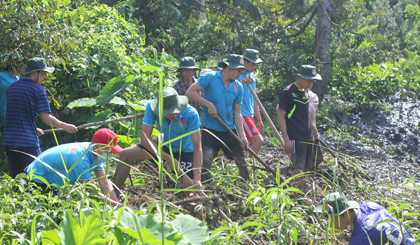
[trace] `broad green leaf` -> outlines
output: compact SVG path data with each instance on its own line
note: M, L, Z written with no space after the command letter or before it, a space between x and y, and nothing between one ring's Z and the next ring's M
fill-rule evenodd
M127 104L122 98L115 96L117 97L115 97L109 102L110 104L119 105L126 106Z
M124 210L120 217L120 223L115 225L128 234L134 238L138 240L143 240L144 243L148 242L151 244L160 244L162 239L162 224L157 218L150 214L142 215L135 214L131 211ZM179 242L181 236L176 234L172 228L168 225L164 223L164 234L165 244L182 244L177 242L173 243L173 237ZM158 240L158 243L152 242L147 241L150 240ZM114 212L114 216L118 218L118 212ZM168 237L172 238L172 243Z
M121 75L119 76L114 78L109 81L105 86L100 93L97 100L97 104L102 106L106 104L112 100L120 91L124 89L129 85L135 80L135 76L133 75L124 76L126 75Z
M101 220L95 215L88 216L83 226L80 227L78 220L73 213L68 209L64 214L64 218L60 226L59 234L61 238L61 244L87 245L99 245L106 244L105 234L104 227Z
M145 106L141 104L137 104L130 102L128 102L128 105L132 107L134 110L141 111L145 111Z
M96 105L97 103L97 99L95 98L80 98L82 99L78 99L70 103L67 107L71 109L75 107L91 107Z
M122 148L126 148L138 142L137 141L137 140L128 136L122 135L117 135L118 141L118 143Z
M145 65L147 66L142 66L140 69L144 72L152 72L156 71L160 69L160 67L149 65Z
M176 215L174 222L169 222L175 230L178 233L183 235L182 239L188 243L195 244L202 244L208 240L209 240L209 232L207 226L201 221L195 218L190 215L186 215L181 213L181 214Z
M57 230L48 230L50 231L46 231L42 232L41 237L41 244L45 244L58 245L61 243L61 239Z
M83 122L92 123L97 122L104 121L109 119L109 115L111 114L111 110L106 110L98 113L93 116L87 116L83 117L77 121L79 122ZM93 126L91 127L87 127L90 128L96 128L100 126Z
M161 62L164 64L174 66L178 66L179 64L179 62L171 55L165 52L161 55Z

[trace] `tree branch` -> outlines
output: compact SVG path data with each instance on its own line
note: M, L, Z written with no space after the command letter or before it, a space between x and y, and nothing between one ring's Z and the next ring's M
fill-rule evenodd
M296 33L291 35L285 36L282 38L289 38L298 36L304 32L316 14L317 13L317 9L316 7L312 13L311 17L309 19L304 25L300 31Z

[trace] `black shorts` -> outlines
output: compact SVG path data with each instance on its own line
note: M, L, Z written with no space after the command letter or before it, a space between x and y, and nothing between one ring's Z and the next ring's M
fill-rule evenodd
M193 152L181 152L181 154L178 153L180 152L173 152L173 157L178 160L178 161L181 165L182 170L193 180L194 178L194 172L193 167L194 169L193 158ZM153 158L153 159L157 160L156 154L152 153L139 143L135 144L143 150L149 153ZM165 153L170 154L169 148L163 145L162 149ZM157 144L158 144L158 139L154 137L153 141Z
M292 168L303 169L310 169L312 166L312 148L313 144L311 140L307 142L291 140L292 142L293 150L291 155L292 161Z
M216 156L218 152L221 148L224 153L229 159L233 159L235 157L244 157L244 150L236 139L227 132L223 132L210 129L206 128L203 128L202 133L202 144L203 154L207 150L212 150ZM236 129L232 131L237 135Z

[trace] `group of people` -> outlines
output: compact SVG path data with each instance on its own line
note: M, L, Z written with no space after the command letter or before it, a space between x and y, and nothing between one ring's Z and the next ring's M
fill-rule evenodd
M200 70L191 56L182 58L177 72L181 72L181 78L171 87L165 87L161 92L163 105L159 104L159 95L147 104L141 131L141 142L124 149L118 146L117 135L111 129L101 128L95 133L91 142L71 143L57 146L41 153L38 136L44 132L36 127L36 115L40 116L42 121L50 127L62 128L69 133L77 132L76 126L61 121L52 116L45 90L41 84L48 72L53 72L55 68L47 67L45 60L41 58L35 58L28 61L26 70L20 74L24 76L19 80L7 72L0 73L1 90L0 111L0 126L4 120L3 144L7 154L11 177L23 172L28 174L38 186L44 190L52 190L66 183L85 182L92 182L91 173L94 171L104 198L114 205L122 205L116 191L122 188L130 172L130 168L136 160L157 159L158 138L151 138L154 127L163 135L163 145L161 157L173 171L182 176L184 189L202 187L202 182L211 179L211 170L214 159L221 149L227 158L233 159L238 168L240 177L249 180L245 151L241 144L227 133L231 129L248 146L252 141L251 149L258 154L264 142L262 135L264 128L258 105L254 99L249 87L256 89L257 79L254 72L262 61L257 50L247 49L243 55L231 54L223 61L218 64L221 70L208 72L201 75L197 81L194 77L195 71ZM291 154L293 175L308 171L312 166L313 146L318 138L316 127L315 116L318 100L316 96L311 90L314 81L322 79L314 66L301 65L297 80L282 90L277 110L277 121L285 142L285 151ZM327 196L315 210L332 220L336 228L343 229L350 225L355 226L350 244L362 243L366 245L368 240L380 240L382 245L387 241L402 245L402 235L391 225L373 226L374 222L390 218L385 209L374 202L360 205L347 201L342 193L334 193ZM107 180L104 163L108 153L120 153L112 182ZM200 209L194 214L202 220L204 210ZM186 196L197 195L197 191L186 192ZM218 116L228 128L219 123ZM180 139L172 141L182 135L187 135ZM296 187L303 188L300 182ZM404 236L410 237L407 231Z

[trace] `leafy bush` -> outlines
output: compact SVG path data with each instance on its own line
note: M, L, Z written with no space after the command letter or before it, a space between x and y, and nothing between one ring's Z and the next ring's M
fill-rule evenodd
M388 62L380 64L373 64L366 67L358 67L351 70L345 71L336 68L332 74L333 81L330 84L330 94L341 97L346 100L361 102L377 101L381 101L391 96L417 98L420 91L419 81L420 73L418 70L420 63L420 58L417 54L417 51L413 52L408 51L407 55L407 59L402 58L395 62Z

